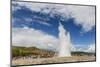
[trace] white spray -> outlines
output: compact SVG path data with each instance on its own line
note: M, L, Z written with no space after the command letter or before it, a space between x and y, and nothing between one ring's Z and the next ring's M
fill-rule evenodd
M59 46L58 57L67 57L71 56L71 47L70 34L71 33L67 32L66 31L61 23L59 23Z

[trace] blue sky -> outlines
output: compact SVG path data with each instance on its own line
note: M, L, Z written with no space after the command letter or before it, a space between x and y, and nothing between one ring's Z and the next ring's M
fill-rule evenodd
M96 33L95 28L95 7L93 6L82 6L76 5L78 6L70 5L66 5L52 4L36 3L20 2L13 2L12 5L12 28L15 29L32 29L42 31L42 32L55 38L58 39L58 35L59 31L58 30L59 22L61 22L64 27L66 30L66 31L70 32L71 38L71 40L72 44L78 47L86 47L92 45L90 44L95 44L95 31ZM17 39L16 37L15 39ZM17 34L16 35L17 37Z

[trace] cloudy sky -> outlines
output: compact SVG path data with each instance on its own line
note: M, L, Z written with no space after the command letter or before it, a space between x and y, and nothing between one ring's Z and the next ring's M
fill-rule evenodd
M61 22L64 27L66 30L66 31L70 32L71 38L71 42L73 46L72 50L84 51L93 52L95 51L95 27L96 29L95 20L95 7L93 6L87 6L71 5L55 4L41 3L23 2L19 2L13 1L12 4L12 42L14 46L35 46L39 48L46 49L54 50L59 46L58 41L58 35L59 31L58 30L59 22Z

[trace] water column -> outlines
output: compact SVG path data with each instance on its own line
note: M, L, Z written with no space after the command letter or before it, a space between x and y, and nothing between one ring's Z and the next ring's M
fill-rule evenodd
M58 29L59 27L59 47L58 56L61 57L67 57L71 56L71 44L70 37L70 33L66 31L60 21L59 25Z

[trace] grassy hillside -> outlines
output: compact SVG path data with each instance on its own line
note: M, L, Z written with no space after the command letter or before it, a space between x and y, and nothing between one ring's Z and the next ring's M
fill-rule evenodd
M12 49L12 55L13 57L17 57L30 56L34 58L41 57L39 58L44 58L53 57L56 53L52 51L45 50L34 47L19 47L13 46ZM80 52L71 52L72 56L85 56L83 55L88 56L95 56L95 54L94 53Z
M50 57L54 56L55 52L45 50L36 48L37 47L12 47L12 56L14 57L27 56L31 56L35 58L38 57L46 57L44 58L49 57Z

